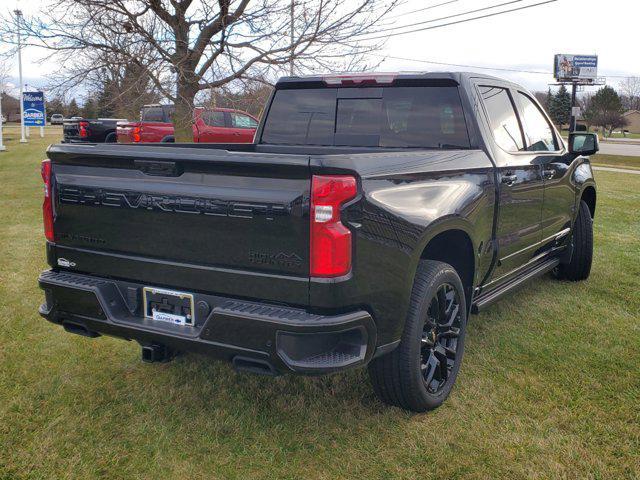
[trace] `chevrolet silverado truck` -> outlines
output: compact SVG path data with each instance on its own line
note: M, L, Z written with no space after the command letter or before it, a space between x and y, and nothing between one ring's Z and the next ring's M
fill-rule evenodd
M211 108L195 107L192 128L194 143L249 143L253 142L255 132L259 122L248 113L226 108ZM170 143L174 142L174 127L172 121L174 105L145 105L141 111L141 120L137 122L123 122L118 124L116 132L118 143Z
M400 73L282 78L277 84L252 144L51 145L41 168L45 191L43 207L49 269L38 278L45 295L39 314L67 331L87 337L108 335L139 342L144 362L167 361L178 352L201 352L229 361L238 370L264 374L321 374L367 365L375 392L383 402L417 412L436 408L448 397L462 363L467 319L531 279L549 272L572 282L588 278L591 269L596 188L588 156L599 150L595 134L573 132L565 143L533 96L520 86L501 79L467 73Z
M116 132L117 124L127 120L123 119L100 118L96 119L90 119L79 117L74 118L62 121L63 127L63 143L115 143L117 139Z

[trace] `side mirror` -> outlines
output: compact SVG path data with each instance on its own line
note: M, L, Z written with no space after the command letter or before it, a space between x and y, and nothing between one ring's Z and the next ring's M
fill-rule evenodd
M587 156L592 155L599 151L599 143L597 134L584 132L573 132L569 134L569 152L573 154Z

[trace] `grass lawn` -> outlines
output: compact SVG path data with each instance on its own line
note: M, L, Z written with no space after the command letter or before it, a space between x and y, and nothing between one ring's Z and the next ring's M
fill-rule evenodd
M614 167L630 169L636 169L640 170L640 157L626 156L612 155L598 154L590 158L593 165L600 166Z
M595 231L595 257L591 279L581 283L558 282L548 277L533 282L479 316L471 316L463 368L450 398L439 411L417 416L378 403L362 370L318 378L282 377L274 379L234 373L229 366L198 355L185 355L168 364L142 364L138 344L106 337L93 340L71 335L41 319L36 312L42 297L35 280L45 265L40 205L42 191L39 167L46 141L60 137L52 129L49 138L21 146L10 140L9 151L0 153L0 413L0 479L104 478L109 479L185 478L194 479L243 478L367 478L541 478L640 478L640 176L597 171L599 189Z
M621 138L636 139L640 139L640 134L632 133L627 133L626 136L621 133L617 132L614 132L611 136L606 138Z

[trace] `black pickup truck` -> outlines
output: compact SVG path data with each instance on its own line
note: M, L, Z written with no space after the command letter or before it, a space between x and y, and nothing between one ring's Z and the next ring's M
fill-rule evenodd
M557 277L575 281L588 278L592 259L592 224L596 203L595 183L587 156L598 151L597 136L587 133L572 133L567 147L533 96L521 87L501 79L467 73L426 73L304 77L290 77L279 80L253 144L52 145L41 169L45 183L44 220L49 266L38 279L46 297L40 315L71 332L93 338L105 334L140 342L144 361L167 361L177 352L194 351L231 361L236 369L265 374L319 374L367 365L375 391L384 402L417 412L435 408L448 396L461 364L468 315L483 309L529 279L553 271Z
M89 119L77 117L63 121L63 143L115 143L117 140L116 131L117 123L126 122L126 119L115 119L107 118Z

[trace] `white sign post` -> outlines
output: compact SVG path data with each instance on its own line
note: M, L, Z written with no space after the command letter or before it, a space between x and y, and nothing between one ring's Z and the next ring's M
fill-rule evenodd
M2 90L0 87L0 151L4 151L7 149L6 148L3 143L3 124L4 118L2 112L2 108L1 104L2 98Z
M21 122L21 136L20 143L25 143L28 141L25 137L24 111L23 104L23 95L24 89L22 73L21 50L21 32L20 32L22 16L22 13L19 9L14 11L18 25L17 37L18 49L19 78L20 86L20 100Z

